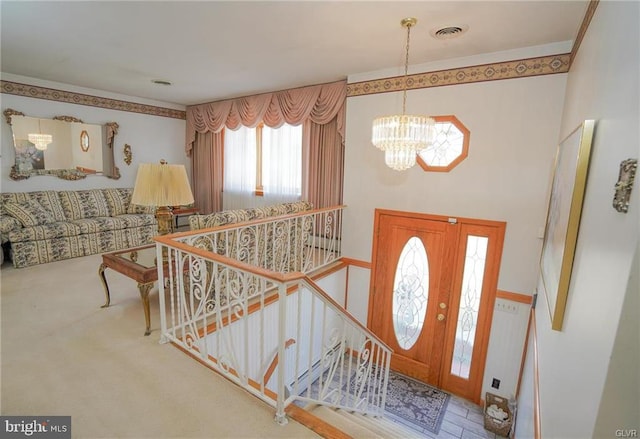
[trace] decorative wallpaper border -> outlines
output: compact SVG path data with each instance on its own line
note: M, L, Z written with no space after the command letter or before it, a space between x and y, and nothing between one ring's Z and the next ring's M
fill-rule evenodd
M494 63L451 69L408 75L406 79L406 90L465 84L497 80L511 79L561 73L566 73L569 69L571 53ZM403 90L405 80L404 76L391 77L347 84L347 97L351 97L364 95L399 91Z
M577 35L572 48L571 54L570 65L572 64L591 21L599 3L599 0L591 0L588 6L580 28Z
M0 83L1 93L55 101L96 107L114 110L131 112L186 120L186 111L130 102L121 100L107 98L72 92L25 84L2 80Z

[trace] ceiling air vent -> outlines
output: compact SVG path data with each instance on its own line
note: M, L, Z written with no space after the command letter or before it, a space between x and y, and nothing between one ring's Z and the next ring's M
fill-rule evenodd
M458 37L464 33L468 30L468 26L464 25L462 26L449 26L445 27L432 31L433 36L438 39L449 39Z

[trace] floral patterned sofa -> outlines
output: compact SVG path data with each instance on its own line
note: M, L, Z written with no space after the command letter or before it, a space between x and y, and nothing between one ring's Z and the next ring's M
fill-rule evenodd
M279 272L301 271L303 259L302 254L307 251L306 246L308 242L312 226L312 219L307 216L292 218L287 218L268 224L263 223L252 228L228 231L215 237L204 235L195 239L193 245L236 259ZM207 229L288 215L313 210L313 204L304 200L299 202L283 203L261 207L221 211L206 215L194 215L189 218L191 230Z
M196 230L215 227L267 218L268 217L286 215L292 214L313 209L312 203L305 201L297 201L299 202L283 203L261 207L230 210L225 210L205 215L196 214L189 217L190 230Z
M47 191L4 193L0 194L0 236L3 247L10 246L10 253L14 266L18 268L110 251L152 243L153 236L157 235L157 222L154 214L156 208L133 205L130 202L133 188L109 188L71 191Z

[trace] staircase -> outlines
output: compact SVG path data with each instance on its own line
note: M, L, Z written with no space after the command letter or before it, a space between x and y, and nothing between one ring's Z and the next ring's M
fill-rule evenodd
M292 405L287 411L287 415L306 426L325 438L336 439L350 439L381 438L423 439L425 435L393 421L386 417L375 417L340 409L334 409L321 405L310 404L303 409Z
M159 278L167 278L166 285L159 283L162 343L170 342L275 408L277 423L287 423L285 409L294 403L301 405L316 404L373 417L383 415L389 374L391 349L345 309L346 291L342 282L329 276L323 279L327 290L308 276L340 261L339 229L342 207L329 208L156 238L158 254L168 263L158 266Z

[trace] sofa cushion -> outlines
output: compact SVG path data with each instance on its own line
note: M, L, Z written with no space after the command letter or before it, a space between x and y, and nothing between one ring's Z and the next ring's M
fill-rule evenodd
M24 227L28 227L56 222L51 212L44 208L42 205L35 201L31 200L25 200L24 202L18 203L11 202L5 203L5 209L8 214L19 220Z
M189 217L190 230L197 230L205 228L209 228L249 221L275 216L286 215L314 209L313 204L306 201L297 201L299 202L283 203L253 208L229 210L217 212L205 215L193 215Z
M96 189L92 190L64 191L59 192L61 202L67 219L72 220L76 220L85 218L106 217L110 214L107 202L101 190Z
M307 201L299 201L297 202L284 203L267 206L269 210L269 216L275 216L286 215L305 211L313 209L313 204Z
M156 207L154 206L145 206L134 204L130 204L127 209L127 214L155 214L156 212Z
M125 214L123 215L119 215L117 218L125 223L127 228L139 227L144 226L151 226L156 225L156 219L154 214Z
M108 231L119 230L126 228L126 222L117 218L109 217L96 217L94 218L87 218L71 221L71 223L77 226L82 234L89 234Z
M12 242L18 242L40 240L44 240L63 237L74 237L81 234L78 226L69 222L55 222L48 224L40 225L18 229L10 232L9 235L9 240Z
M72 221L72 223L79 227L82 234L86 234L119 230L144 226L149 226L155 224L155 217L152 215L128 215L128 214L115 217L104 217L86 218Z
M132 194L132 189L126 188L109 188L102 190L104 196L108 205L110 213L110 216L115 216L122 215L127 213L127 209L130 203Z
M247 209L239 209L222 211L206 215L192 215L189 219L191 231L204 228L209 228L250 221L265 218L268 214L268 209L264 208L249 208Z
M22 203L29 200L35 201L52 213L55 220L58 221L65 221L66 219L64 211L57 191L34 191L32 192L24 192L4 193L0 194L0 213L6 213L6 210L4 206L7 202Z

